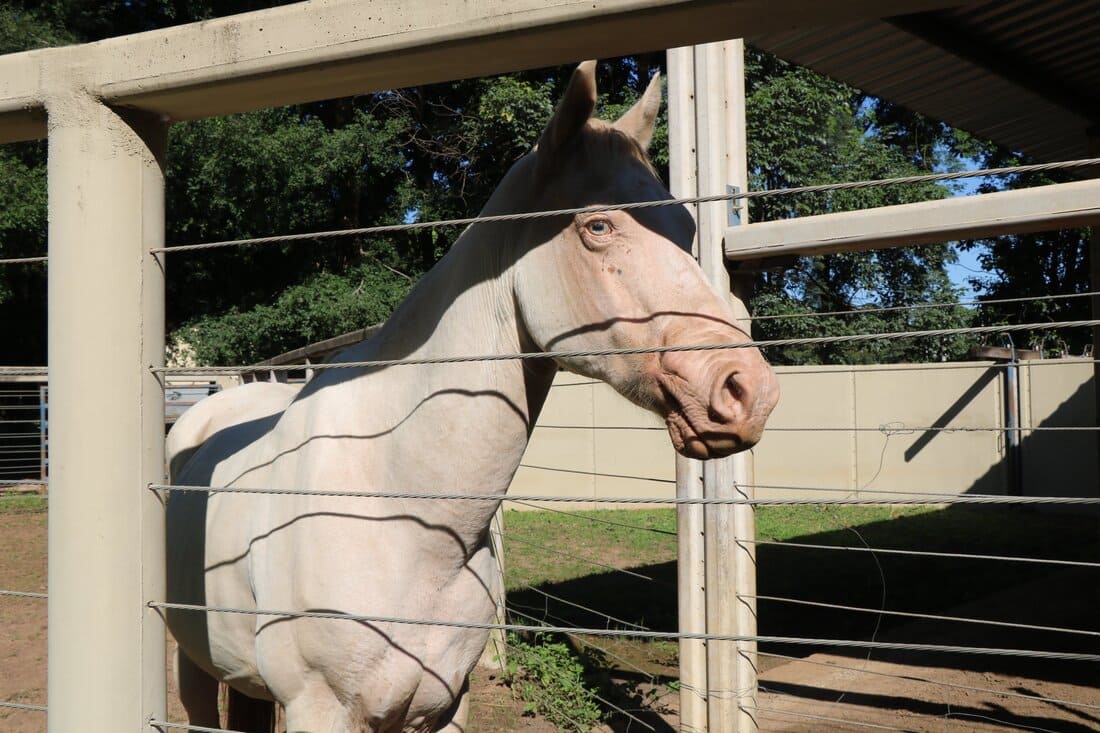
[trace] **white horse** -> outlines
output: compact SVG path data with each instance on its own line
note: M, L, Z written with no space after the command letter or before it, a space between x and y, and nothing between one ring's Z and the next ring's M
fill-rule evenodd
M220 679L244 696L283 704L289 732L327 733L465 730L467 677L484 647L488 632L445 625L449 621L491 622L495 614L488 528L498 501L322 496L322 490L495 494L504 497L558 366L605 381L635 403L663 415L676 450L702 460L752 447L779 396L775 375L757 350L743 349L504 360L362 369L325 369L295 396L280 387L250 387L256 395L271 390L269 408L245 409L206 439L175 478L177 483L223 487L301 489L298 495L186 492L174 494L168 506L169 601L244 609L321 610L357 615L442 622L432 626L180 610L167 616L181 650L181 691L192 725L217 726L217 707L209 695ZM343 351L337 361L355 361L746 342L726 298L710 289L689 253L695 225L682 205L472 225L370 340ZM579 66L535 150L512 167L482 213L497 214L671 198L644 157L660 102L656 79L638 103L613 124L590 119L596 98L593 61ZM223 396L229 409L243 400Z

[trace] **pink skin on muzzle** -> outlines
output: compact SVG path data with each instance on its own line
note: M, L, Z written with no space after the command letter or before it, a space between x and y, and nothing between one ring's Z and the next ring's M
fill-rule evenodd
M682 455L696 459L719 458L751 448L760 440L768 417L779 399L779 388L774 372L755 349L735 349L727 351L665 352L658 359L659 368L654 376L664 396L664 417L673 446Z

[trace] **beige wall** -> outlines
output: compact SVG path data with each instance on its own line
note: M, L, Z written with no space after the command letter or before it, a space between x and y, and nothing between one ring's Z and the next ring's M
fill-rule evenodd
M1026 434L1023 443L1023 482L1025 494L1053 496L1097 496L1097 431L1049 431ZM1021 387L1024 426L1040 425L1050 427L1098 426L1092 362L1078 359L1072 367L1049 366L1038 363L1024 368Z
M850 367L778 367L783 394L763 441L754 449L757 481L759 496L874 496L872 489L908 492L1006 493L1008 476L1004 456L1004 370L982 363L963 364ZM562 372L556 381L510 493L581 497L640 496L667 497L674 495L674 458L661 420L630 405L605 385ZM1097 426L1090 360L1064 360L1027 363L1020 369L1023 427ZM1097 495L1096 433L1092 431L1024 432L1022 436L1025 493L1044 495ZM806 487L844 490L811 492L783 487ZM920 430L929 427L945 427L951 430Z

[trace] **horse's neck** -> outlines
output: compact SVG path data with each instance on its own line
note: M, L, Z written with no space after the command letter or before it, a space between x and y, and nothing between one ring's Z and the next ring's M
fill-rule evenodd
M554 373L552 365L501 360L450 364L399 366L350 373L339 369L326 370L303 392L310 435L348 436L349 467L337 481L382 486L387 490L504 494L516 469ZM340 355L338 361L435 358L517 353L526 348L513 297L507 256L501 257L504 242L480 241L469 233L419 284L376 336ZM436 503L430 511L449 523L476 527L487 522L493 508L488 502L450 501Z

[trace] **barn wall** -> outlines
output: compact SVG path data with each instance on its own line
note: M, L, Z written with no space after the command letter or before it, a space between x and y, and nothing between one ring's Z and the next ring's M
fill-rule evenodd
M984 361L944 368L940 365L845 367L777 367L783 396L754 455L759 497L796 497L859 496L871 489L957 493L1006 493L1008 486L1004 432L986 429L1004 427L1004 371ZM628 404L605 385L562 372L558 377L511 490L511 494L551 494L598 499L615 496L674 496L674 455L660 419ZM1062 360L1021 366L1022 425L1026 428L1096 425L1091 361ZM1090 495L1097 483L1092 431L1022 431L1024 493L1040 495ZM774 488L787 486L843 489L845 493Z

